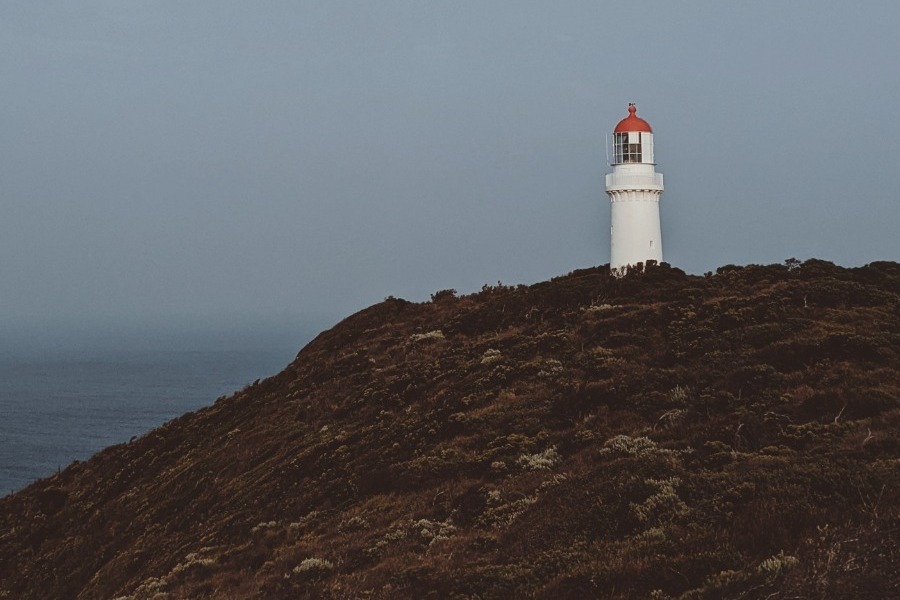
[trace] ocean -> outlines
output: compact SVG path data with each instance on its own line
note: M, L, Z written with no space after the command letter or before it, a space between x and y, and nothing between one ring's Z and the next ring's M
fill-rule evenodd
M133 343L94 344L88 349L71 348L49 351L4 349L0 354L0 496L19 490L37 479L48 476L76 460L85 460L101 449L141 435L175 417L211 404L219 397L239 390L256 380L276 374L292 361L298 350L312 338L313 329L289 336L272 334L270 343L258 336L241 344L242 336L217 336L201 335L192 340L181 337L167 345L163 336L155 339L150 348Z

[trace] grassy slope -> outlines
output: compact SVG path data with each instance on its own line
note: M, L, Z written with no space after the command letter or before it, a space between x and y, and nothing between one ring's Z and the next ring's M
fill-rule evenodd
M489 288L461 299L445 293L425 305L390 299L354 315L310 343L283 373L167 424L128 445L115 446L0 501L0 598L478 597L831 598L888 597L900 591L898 523L900 500L900 265L885 262L847 270L818 260L798 266L723 267L716 275L698 278L664 266L616 280L600 267L532 286Z

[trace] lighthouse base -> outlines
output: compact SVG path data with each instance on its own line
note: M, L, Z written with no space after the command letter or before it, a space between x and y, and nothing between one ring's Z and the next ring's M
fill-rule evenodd
M663 261L659 208L660 191L656 190L617 190L608 192L611 200L611 243L610 268L615 271L624 273L627 267L652 260L658 263Z

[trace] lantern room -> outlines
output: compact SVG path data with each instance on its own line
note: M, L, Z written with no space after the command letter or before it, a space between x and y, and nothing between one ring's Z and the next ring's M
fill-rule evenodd
M630 103L628 108L629 116L619 122L614 131L613 148L613 165L633 163L654 164L653 137L652 129L646 121L636 116L636 107L634 103Z

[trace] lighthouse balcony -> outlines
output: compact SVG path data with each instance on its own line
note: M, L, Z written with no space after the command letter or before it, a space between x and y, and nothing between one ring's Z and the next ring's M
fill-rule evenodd
M606 175L606 191L629 190L663 190L663 175L660 173L619 173L615 172Z

